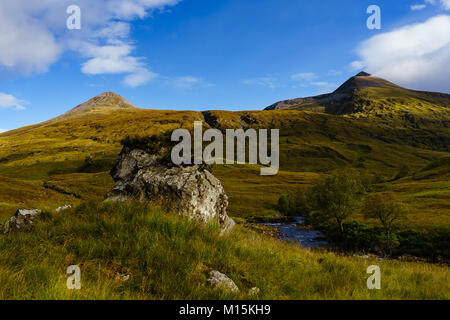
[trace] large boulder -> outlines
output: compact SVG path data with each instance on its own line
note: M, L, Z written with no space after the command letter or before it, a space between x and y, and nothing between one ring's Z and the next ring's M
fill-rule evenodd
M19 209L9 220L4 230L4 234L8 234L13 231L29 231L33 223L33 219L39 214L41 213L41 210L36 209L32 210L23 209Z
M116 184L107 196L107 201L125 201L134 199L159 205L168 210L204 223L217 221L222 231L226 232L232 229L234 222L227 214L228 198L219 180L205 167L201 165L183 166L173 166L163 161L163 156L156 154L152 154L144 150L124 147L110 172Z

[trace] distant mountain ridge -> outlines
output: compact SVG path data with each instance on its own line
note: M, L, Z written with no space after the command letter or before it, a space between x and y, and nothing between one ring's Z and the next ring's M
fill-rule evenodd
M278 102L264 109L267 110L293 110L322 112L336 115L357 114L364 116L374 115L379 116L390 116L394 113L401 114L407 113L425 116L436 116L436 113L447 113L450 106L450 94L418 91L406 89L384 79L373 76L365 72L360 72L348 80L332 93L309 97L286 100Z

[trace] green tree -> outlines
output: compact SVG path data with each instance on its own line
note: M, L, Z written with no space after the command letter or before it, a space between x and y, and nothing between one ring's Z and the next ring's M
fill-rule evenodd
M365 191L359 172L353 169L344 169L335 172L315 186L313 190L315 194L316 200L315 198L316 205L320 212L328 219L334 219L338 225L342 236L344 233L344 228L343 224L345 220L352 216L359 205L361 196Z
M290 211L290 198L288 195L284 194L282 194L279 199L278 201L278 205L277 207L278 211L284 215L289 215Z
M398 244L396 237L393 233L395 222L407 215L407 211L405 206L395 193L388 192L370 195L366 198L364 204L364 214L366 218L371 218L378 219L384 228L386 235L386 247L390 255L392 253L392 249Z

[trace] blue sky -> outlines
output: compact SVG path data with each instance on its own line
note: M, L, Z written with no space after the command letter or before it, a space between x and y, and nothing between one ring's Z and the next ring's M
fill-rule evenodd
M4 0L0 6L0 29L5 30L0 36L0 128L4 130L48 120L105 91L115 91L140 107L157 109L198 110L218 109L233 110L257 110L283 99L314 95L331 91L348 78L363 69L410 88L435 91L450 92L449 70L450 62L450 0L398 0L394 1L328 0L317 1L293 0L97 0L95 7L87 0L47 0L46 7L23 0ZM81 30L68 30L65 25L68 15L65 10L72 3L81 8ZM370 31L366 25L368 6L374 4L380 6L382 29Z

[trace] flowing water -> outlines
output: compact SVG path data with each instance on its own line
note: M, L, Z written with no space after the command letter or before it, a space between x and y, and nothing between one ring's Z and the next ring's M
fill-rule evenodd
M303 247L315 248L322 247L326 247L328 244L328 242L324 240L324 236L322 232L316 230L312 230L304 227L305 217L294 217L294 221L287 222L265 223L260 223L263 225L273 227L278 229L281 235L281 240L286 240L295 241Z

